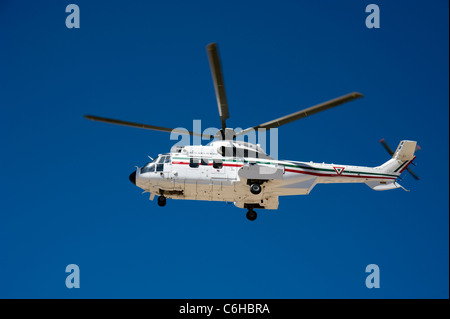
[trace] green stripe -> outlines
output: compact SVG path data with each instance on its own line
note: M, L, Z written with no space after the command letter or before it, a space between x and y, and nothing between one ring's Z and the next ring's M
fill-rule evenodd
M398 167L394 172L396 172L402 168L408 161L405 162Z
M331 172L335 172L335 170L333 169L318 168L299 165L289 164L281 164L279 165L283 165L286 167L298 168L308 170L318 171ZM344 173L355 174L373 175L378 176L382 176L397 177L397 175L379 173L365 172L352 171L344 170ZM224 162L243 162L240 160L223 159ZM266 164L275 165L276 163L257 161L256 162L256 163L261 164ZM181 159L190 160L190 158L180 157L175 157L172 159Z
M386 174L380 173L363 172L353 171L349 171L344 169L344 173L360 174L373 175L379 176L383 176L398 177L395 175ZM335 172L335 170L333 169L316 168L312 167L308 167L296 165L288 165L286 164L285 166L296 168L307 169L320 171Z

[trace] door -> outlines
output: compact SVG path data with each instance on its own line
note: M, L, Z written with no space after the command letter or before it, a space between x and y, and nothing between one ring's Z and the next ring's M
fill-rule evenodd
M157 160L156 165L155 173L160 175L162 178L167 179L172 179L171 170L172 172L171 156L162 156Z
M216 179L226 179L227 177L227 175L223 166L223 162L222 159L213 159L213 161L211 169L211 177L213 180Z

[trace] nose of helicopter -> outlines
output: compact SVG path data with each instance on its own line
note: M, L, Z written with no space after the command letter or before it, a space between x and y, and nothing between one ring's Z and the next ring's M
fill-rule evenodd
M135 171L129 175L129 179L135 186L136 184L136 171Z

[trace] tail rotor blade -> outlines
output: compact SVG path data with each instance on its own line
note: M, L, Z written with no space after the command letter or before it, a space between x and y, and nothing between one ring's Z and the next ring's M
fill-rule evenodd
M389 154L392 156L394 155L394 152L383 138L381 141L380 139L380 142Z
M409 173L411 174L414 179L419 180L420 178L408 167L406 168Z

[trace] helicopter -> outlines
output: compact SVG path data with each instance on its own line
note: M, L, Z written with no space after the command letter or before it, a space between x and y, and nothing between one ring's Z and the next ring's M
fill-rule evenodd
M364 97L360 92L353 92L265 123L236 132L226 125L226 120L230 117L226 95L221 64L216 43L211 43L206 46L222 128L212 135L193 132L90 115L85 115L86 119L112 124L152 130L200 136L206 139L214 139L207 145L197 145L175 146L167 153L161 154L130 174L129 179L132 183L150 194L150 201L157 195L157 204L162 207L166 205L168 199L177 199L232 202L237 207L247 209L246 218L253 222L257 217L256 209L278 210L280 196L307 195L317 184L338 183L364 183L374 190L381 191L400 188L405 189L396 181L405 170L409 170L414 178L418 177L407 167L415 160L416 141L402 140L394 152L384 140L380 141L392 157L380 166L373 167L281 160L272 158L257 144L235 140L238 136L261 130L270 130L337 106Z

